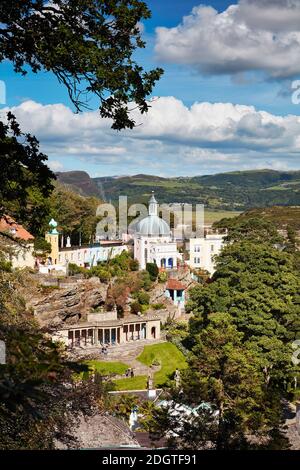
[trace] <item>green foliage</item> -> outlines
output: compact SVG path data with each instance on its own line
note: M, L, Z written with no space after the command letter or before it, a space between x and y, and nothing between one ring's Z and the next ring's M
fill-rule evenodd
M165 304L161 303L153 303L155 304L151 304L151 308L153 308L155 310L161 310L166 309L166 308Z
M163 271L158 274L158 278L159 282L163 283L167 281L168 277L168 274L164 271Z
M157 263L147 263L146 265L146 269L148 272L150 276L151 281L155 282L157 278L159 273L159 270L156 264Z
M143 291L139 291L137 295L137 299L140 304L143 305L148 305L150 301L150 296L147 292Z
M96 210L101 201L93 197L84 197L65 187L58 183L56 183L55 188L50 199L51 214L58 223L61 231L65 234L69 234L74 245L79 244L79 237L81 236L82 243L90 243L95 232L98 219L96 216Z
M17 0L12 10L10 1L3 0L1 5L0 54L0 61L7 59L12 62L15 71L25 76L29 67L33 72L50 71L66 86L69 96L77 111L87 107L87 95L95 96L100 102L100 116L113 119L112 127L119 130L127 127L132 128L136 123L130 118L129 103L134 102L142 114L146 112L149 106L145 98L151 94L155 82L160 78L163 71L159 68L146 72L133 58L136 49L144 48L145 44L141 39L138 22L150 17L150 12L145 3L138 0L120 0L116 2L105 0L71 0L67 2L59 0L53 6L45 1Z
M138 271L139 269L139 263L137 259L131 259L130 262L130 270L133 271Z
M11 216L20 223L25 223L25 225L34 235L40 232L44 222L45 217L49 214L49 209L47 199L53 188L52 181L55 177L46 165L47 156L39 151L39 143L35 137L29 134L22 133L18 124L14 116L9 112L7 115L7 125L0 121L0 164L1 168L0 181L0 218L5 214Z
M36 237L34 241L34 252L35 252L37 256L41 256L46 257L48 253L49 255L51 252L51 244L45 240L45 238L40 237Z
M278 245L278 234L270 221L239 217L232 225L227 222L229 243L216 259L216 270L211 280L190 289L187 310L193 313L189 323L189 332L179 332L171 325L167 325L167 337L180 339L180 343L189 350L188 359L188 368L182 373L180 390L173 388L170 394L170 409L153 414L152 431L158 436L163 435L167 429L175 429L178 434L172 445L193 448L207 445L209 441L214 448L223 449L272 448L287 448L287 442L282 434L283 414L282 400L292 398L290 392L296 371L291 361L291 343L300 333L300 303L299 299L300 281L294 265L294 254L283 250L285 241ZM180 421L183 417L171 412L177 404L197 410L197 414L190 420ZM203 406L208 406L208 414L202 415Z
M86 276L88 277L92 277L94 276L99 277L100 281L104 283L108 283L110 280L112 276L111 272L110 271L107 267L99 265L99 266L94 267L89 269L90 270L86 270Z
M73 263L69 263L68 266L68 274L71 276L79 274L86 276L87 270L84 268L77 265Z
M132 302L130 306L131 310L132 315L133 314L137 314L142 312L142 305L137 301L133 301L135 302Z

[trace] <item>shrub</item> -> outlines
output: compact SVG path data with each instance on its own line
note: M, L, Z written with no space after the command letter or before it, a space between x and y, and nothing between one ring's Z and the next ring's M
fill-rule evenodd
M159 272L159 270L156 264L154 263L147 263L146 265L146 269L148 272L150 276L151 281L155 281L157 279Z
M155 310L159 310L166 309L166 306L162 303L154 303L156 304L152 304L151 307Z
M167 273L164 271L163 271L159 273L158 278L159 282L162 282L163 283L167 281L168 277Z
M46 256L46 254L50 254L52 249L51 246L51 244L41 237L37 237L34 241L34 251L36 254L40 254Z
M150 301L150 297L148 293L144 291L140 291L137 296L137 299L140 304L144 305L148 305Z
M89 270L89 277L95 276L99 278L101 282L106 283L110 280L111 276L110 271L106 268L102 266L99 265L94 267Z
M131 303L131 313L136 314L140 313L142 311L142 307L140 303L137 301Z
M129 264L131 272L132 271L138 271L139 269L139 263L137 259L131 259Z
M77 265L73 263L69 263L68 268L68 272L70 276L78 274L82 274L86 275L87 270L85 268L78 266Z

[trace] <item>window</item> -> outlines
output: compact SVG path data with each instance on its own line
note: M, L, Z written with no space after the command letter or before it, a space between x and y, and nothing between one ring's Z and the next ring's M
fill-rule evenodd
M214 245L211 245L211 252L214 252Z
M201 248L200 245L195 245L194 248L194 252L200 252Z
M196 264L200 264L200 258L199 257L195 257L194 259L194 263Z

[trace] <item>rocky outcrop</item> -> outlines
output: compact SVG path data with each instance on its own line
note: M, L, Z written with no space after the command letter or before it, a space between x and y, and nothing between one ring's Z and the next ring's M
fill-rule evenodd
M101 283L98 278L92 278L88 280L79 280L68 287L51 289L41 289L29 299L27 299L27 305L33 309L36 318L41 326L46 326L52 328L57 328L66 324L78 323L78 321L87 319L87 315L90 311L103 305L106 299L107 285Z
M78 424L78 428L74 429L73 436L77 442L76 448L83 449L115 448L122 446L128 446L139 447L138 441L134 438L134 434L130 430L128 425L123 421L115 417L103 413L99 413L89 417L80 416ZM66 446L58 441L56 443L56 449L66 449Z

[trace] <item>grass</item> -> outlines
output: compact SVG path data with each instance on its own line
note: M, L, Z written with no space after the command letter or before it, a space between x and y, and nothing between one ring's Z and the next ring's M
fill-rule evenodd
M142 363L149 366L154 362L160 362L162 368L154 374L154 386L163 386L170 376L175 372L176 368L181 369L186 368L187 364L184 356L174 344L170 343L160 343L153 345L145 346L143 351L137 359Z
M232 218L237 216L242 212L236 211L225 211L219 210L221 211L216 210L216 211L209 210L205 210L204 215L204 221L206 224L210 224L218 221L222 219L223 218Z
M126 370L128 369L128 365L124 363L120 362L109 362L93 360L89 360L91 361L86 361L84 364L88 365L91 370L96 371L103 375L121 375L125 374ZM83 374L83 378L87 377L88 372L84 372Z
M143 376L136 376L132 378L128 378L120 379L114 381L117 390L142 390L146 389L147 381L147 376L141 375Z
M137 360L146 365L151 366L153 362L159 362L161 365L161 369L154 374L154 385L158 387L164 385L177 368L182 369L187 366L184 356L174 344L170 343L159 343L157 344L145 346L142 353L137 358ZM92 370L97 371L103 375L124 375L129 366L127 364L120 362L109 362L103 361L92 360L84 362ZM147 375L142 375L133 377L114 380L114 384L116 385L116 390L145 390L147 385ZM83 372L83 378L87 377L88 372Z

